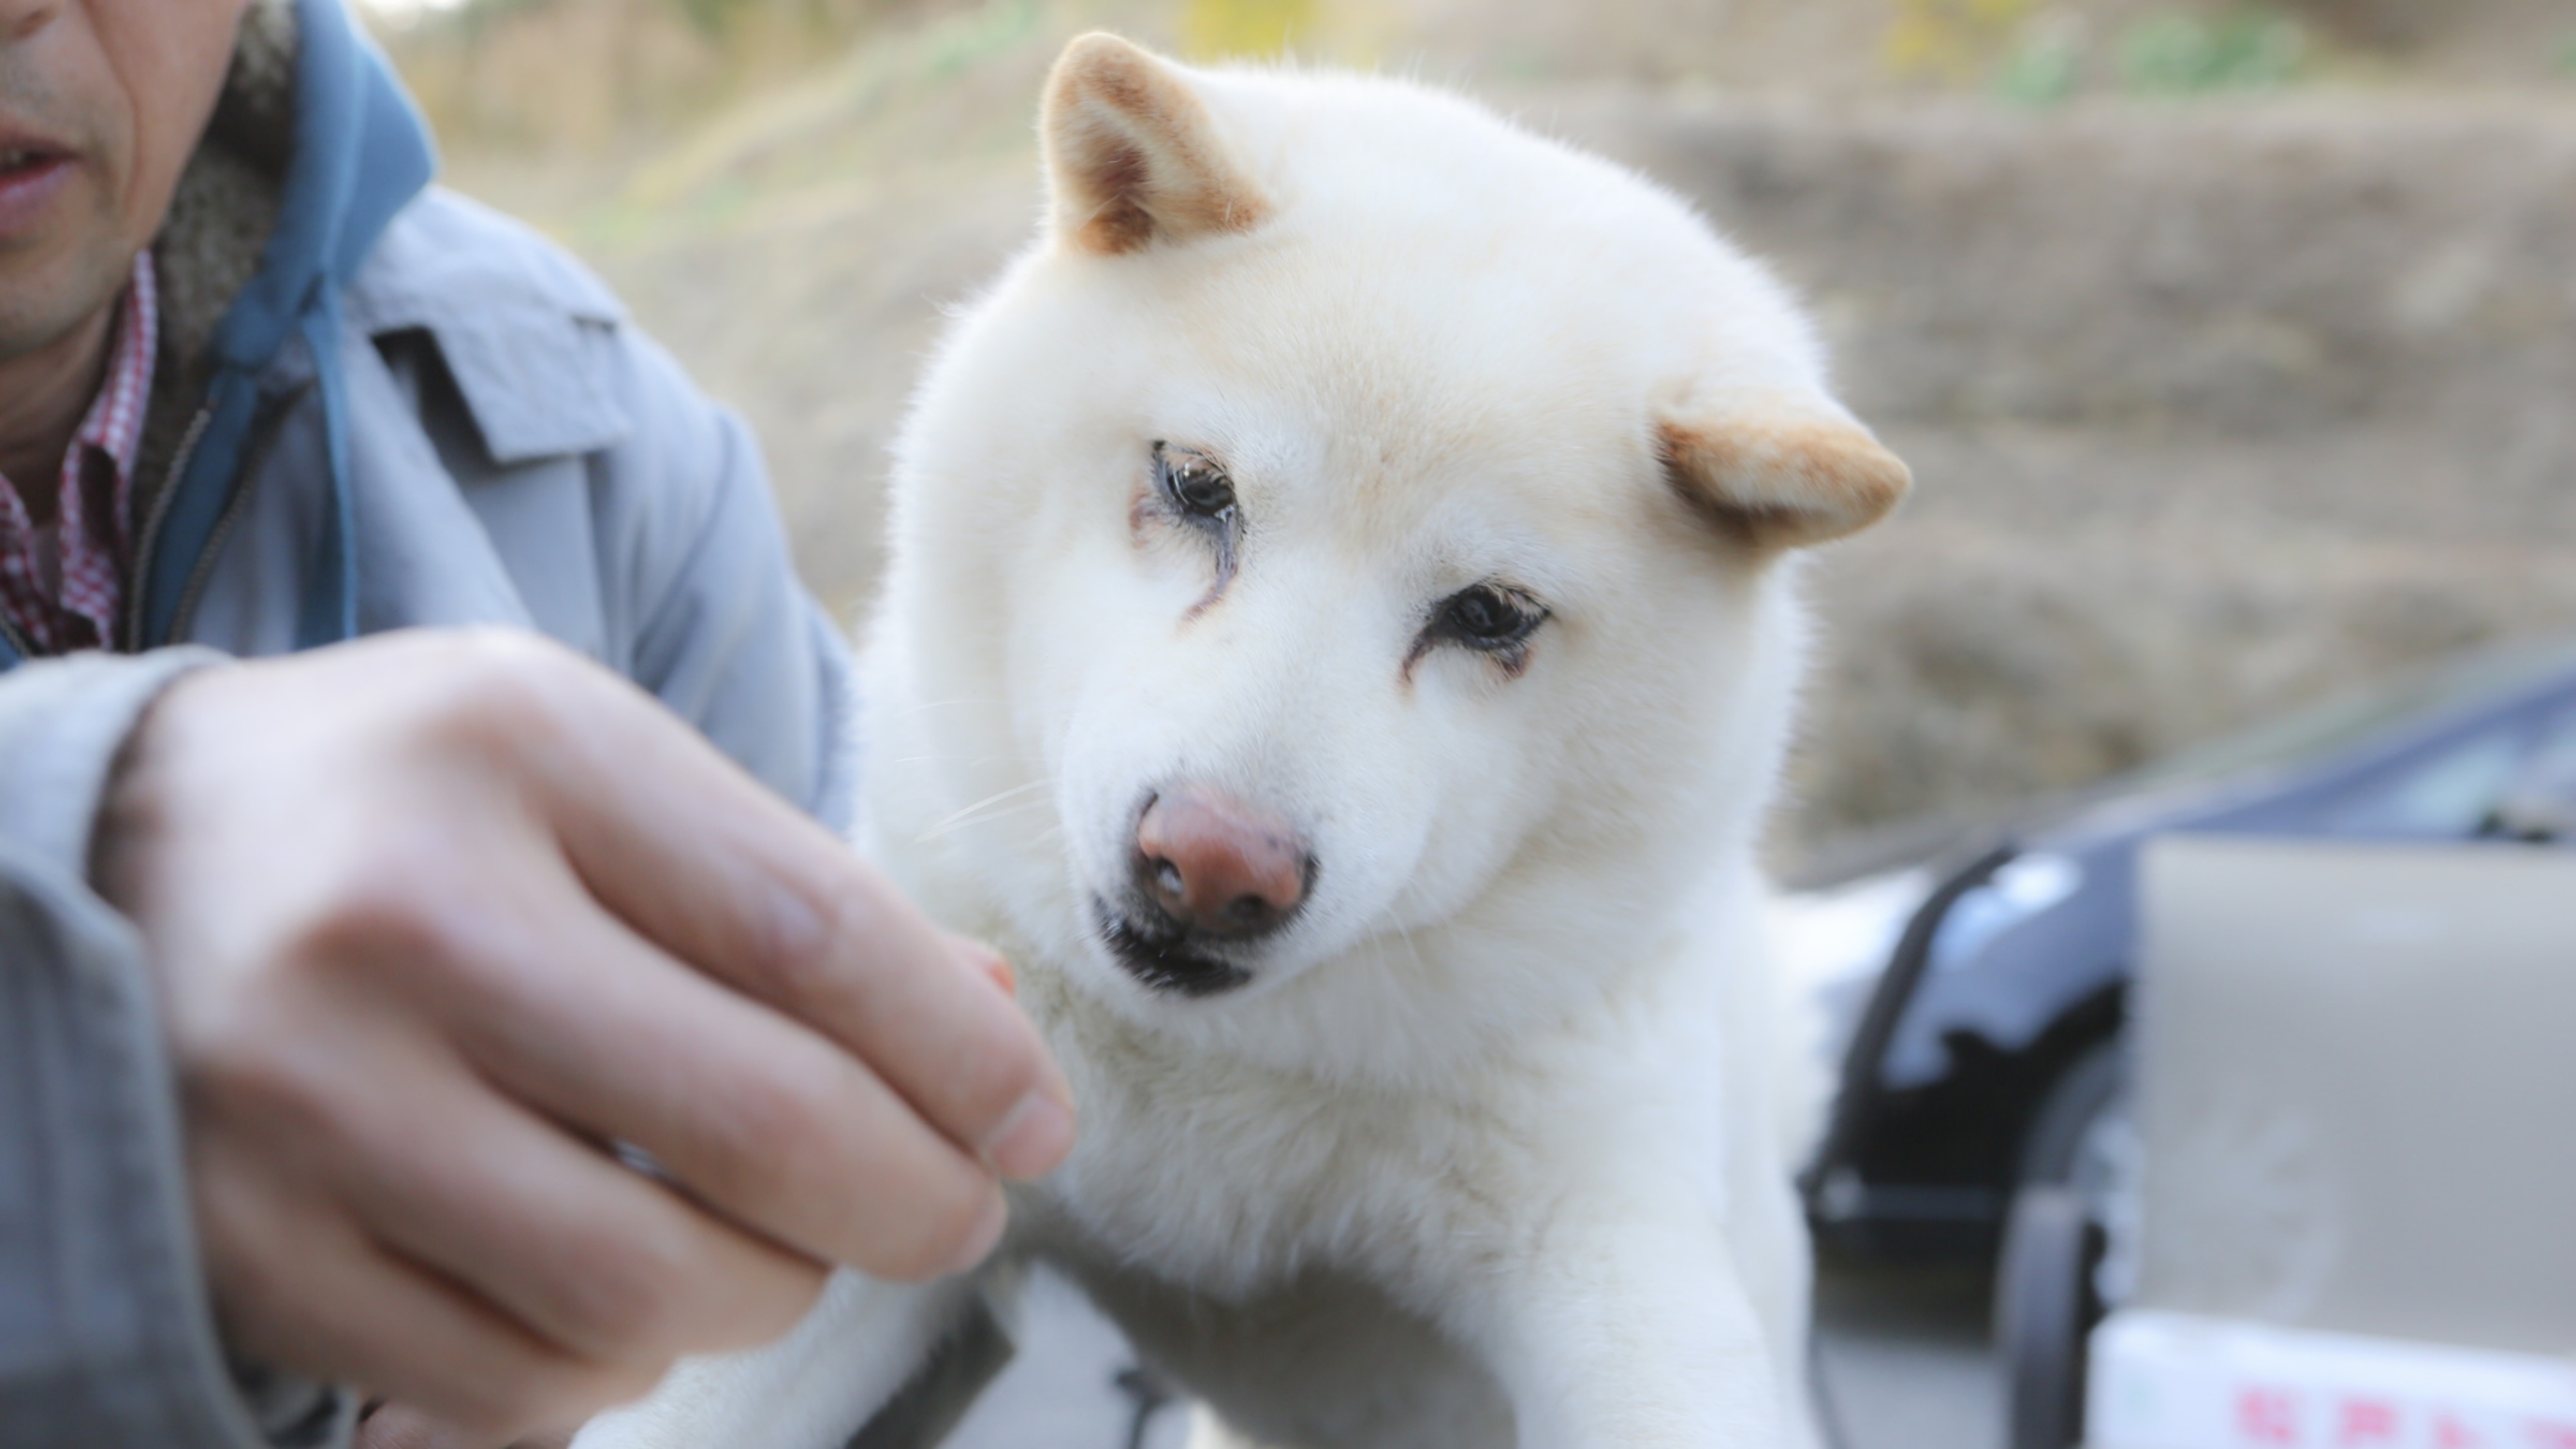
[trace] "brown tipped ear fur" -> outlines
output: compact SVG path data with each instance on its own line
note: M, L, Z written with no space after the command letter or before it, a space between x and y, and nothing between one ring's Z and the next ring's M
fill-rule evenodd
M1670 481L1686 501L1725 536L1746 546L1767 551L1814 545L1861 530L1886 515L1911 487L1910 470L1857 422L1801 409L1765 407L1719 417L1665 421L1659 425L1659 443Z
M1225 146L1196 91L1173 66L1122 38L1094 32L1074 39L1056 62L1046 88L1041 127L1056 229L1072 246L1103 255L1129 252L1159 240L1250 230L1269 217L1272 201Z

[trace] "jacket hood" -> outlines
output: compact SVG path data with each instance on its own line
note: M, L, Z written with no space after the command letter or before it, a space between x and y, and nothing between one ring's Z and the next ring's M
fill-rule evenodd
M292 141L275 218L256 272L227 307L207 344L208 381L203 401L173 462L175 477L139 541L131 644L145 648L170 641L199 562L214 544L240 476L254 426L283 390L316 387L324 410L334 505L309 572L298 631L299 646L332 642L355 634L353 556L349 543L346 406L337 355L341 340L339 298L388 224L434 175L435 156L426 128L380 51L355 27L342 0L293 0ZM299 350L303 366L287 365Z
M264 368L317 300L348 286L392 218L430 182L436 159L427 129L381 52L352 22L342 0L291 0L294 31L292 150L276 222L257 273L239 294L217 328L210 346L218 365Z

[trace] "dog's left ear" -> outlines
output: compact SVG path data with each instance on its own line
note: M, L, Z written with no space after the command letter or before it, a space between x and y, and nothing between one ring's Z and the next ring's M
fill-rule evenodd
M1766 552L1819 544L1864 529L1890 512L1910 488L1911 471L1864 427L1832 404L1768 398L1733 407L1699 410L1659 421L1658 443L1669 481L1695 511L1732 541Z
M1058 59L1046 88L1040 126L1057 233L1073 246L1102 255L1135 251L1157 241L1252 230L1270 215L1273 203L1226 144L1196 90L1177 67L1117 36L1097 32L1074 39Z

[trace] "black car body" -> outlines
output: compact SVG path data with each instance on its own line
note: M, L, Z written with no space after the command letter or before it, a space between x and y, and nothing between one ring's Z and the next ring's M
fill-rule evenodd
M2076 1078L2108 1077L2135 952L2137 851L2150 836L2181 831L2403 840L2559 837L2576 799L2576 648L2490 656L2401 689L2342 704L2136 775L2072 807L1954 853L1917 877L1925 888L1864 1000L1847 1009L1842 1072L1830 1127L1805 1181L1809 1212L1827 1246L1869 1254L1975 1256L1992 1253L2015 1188L2040 1169L2054 1097L2090 1090Z

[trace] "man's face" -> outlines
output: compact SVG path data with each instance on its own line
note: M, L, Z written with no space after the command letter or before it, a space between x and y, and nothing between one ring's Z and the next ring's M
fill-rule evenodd
M132 258L157 232L182 169L203 131L227 70L237 26L249 0L0 0L0 360L21 356L57 341L104 308L122 287Z

